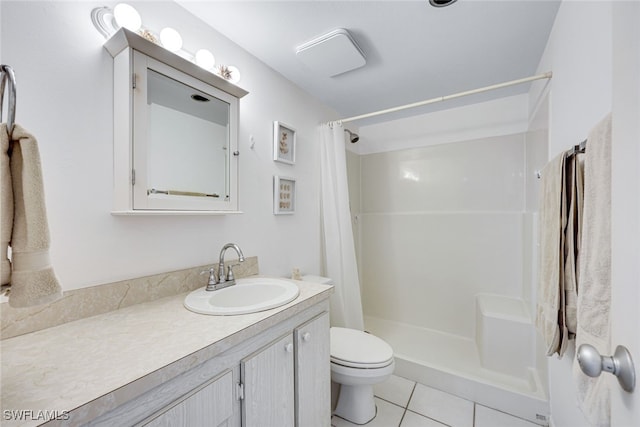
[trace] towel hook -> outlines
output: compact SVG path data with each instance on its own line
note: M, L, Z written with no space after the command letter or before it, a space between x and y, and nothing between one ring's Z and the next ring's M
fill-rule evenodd
M0 123L2 120L2 108L4 105L4 92L7 81L9 90L8 100L7 129L10 142L12 139L12 135L15 123L16 99L16 83L15 74L12 68L7 65L0 65L1 82L0 83Z

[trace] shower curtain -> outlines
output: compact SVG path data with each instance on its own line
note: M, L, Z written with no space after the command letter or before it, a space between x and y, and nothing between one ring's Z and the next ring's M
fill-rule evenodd
M334 283L334 292L331 298L331 325L363 330L364 326L359 282L349 203L345 146L345 134L343 126L339 123L323 124L320 131L321 167L321 215L324 274L332 279Z

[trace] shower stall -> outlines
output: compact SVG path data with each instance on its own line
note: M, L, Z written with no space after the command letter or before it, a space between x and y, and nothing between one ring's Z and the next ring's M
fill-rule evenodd
M547 161L547 131L525 124L519 132L445 143L395 150L393 140L382 150L366 154L347 153L351 205L366 330L382 338L393 347L396 360L395 374L543 425L549 422L545 357L537 346L535 326L535 292L537 180L536 173ZM385 134L385 125L397 130L400 125L389 122L360 128L361 144L367 144L367 134ZM410 138L420 139L415 133Z

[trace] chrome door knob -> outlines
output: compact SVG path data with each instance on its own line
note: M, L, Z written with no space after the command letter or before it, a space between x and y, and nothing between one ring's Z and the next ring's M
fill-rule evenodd
M582 372L591 377L598 377L603 370L616 376L621 387L626 391L632 393L635 387L635 370L631 355L627 349L623 346L617 346L613 356L601 356L596 348L588 344L582 344L579 348L577 354L577 359Z

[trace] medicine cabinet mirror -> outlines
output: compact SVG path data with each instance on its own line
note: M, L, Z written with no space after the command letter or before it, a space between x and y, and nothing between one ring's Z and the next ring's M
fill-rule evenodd
M226 213L238 211L238 187L237 183L239 98L247 94L244 90L221 78L125 29L121 29L104 45L114 58L114 214L187 214Z

